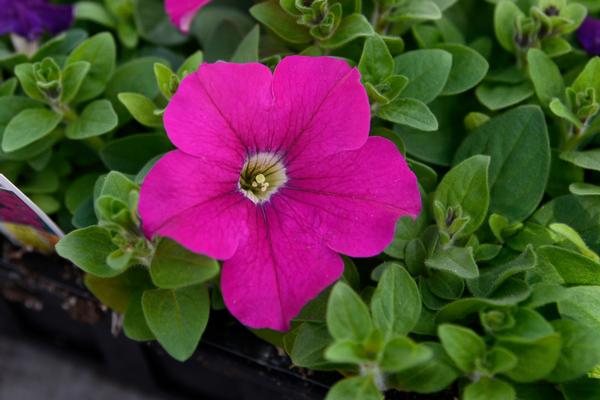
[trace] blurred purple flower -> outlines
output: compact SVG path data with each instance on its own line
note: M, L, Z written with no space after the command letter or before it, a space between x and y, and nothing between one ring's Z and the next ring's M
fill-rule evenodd
M582 46L589 54L596 55L600 55L600 20L592 17L587 17L583 23L580 27L577 33L578 38Z
M72 5L64 5L52 4L47 0L0 0L0 35L12 33L20 36L30 41L35 41L45 33L56 34L69 28L74 18L74 9Z

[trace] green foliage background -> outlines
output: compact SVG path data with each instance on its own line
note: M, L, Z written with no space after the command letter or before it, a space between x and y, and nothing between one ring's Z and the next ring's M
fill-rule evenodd
M285 350L297 366L318 370L340 370L344 377L331 390L327 399L380 399L387 390L426 393L445 391L466 400L600 399L600 161L600 59L582 52L573 34L587 14L600 13L600 1L532 0L269 0L261 2L220 0L201 10L186 38L169 23L161 0L77 1L77 25L58 37L46 38L37 52L29 56L14 53L8 39L0 40L0 170L70 232L56 250L86 272L86 285L103 302L124 316L124 332L135 341L157 340L175 358L182 361L193 355L212 311L224 309L218 286L219 264L165 239L149 242L140 231L136 204L143 176L160 155L172 149L163 129L162 113L182 78L205 61L261 62L272 67L286 54L341 56L359 69L372 106L372 134L387 137L396 144L419 179L424 209L418 220L400 219L394 241L382 255L368 260L347 260L343 279L304 308L289 333L255 332Z

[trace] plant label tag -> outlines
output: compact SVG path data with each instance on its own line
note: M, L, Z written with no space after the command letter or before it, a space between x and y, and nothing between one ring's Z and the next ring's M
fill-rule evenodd
M16 245L31 250L36 250L45 253L50 253L54 251L54 245L65 235L56 224L36 205L3 175L0 173L0 233L4 234L8 239Z

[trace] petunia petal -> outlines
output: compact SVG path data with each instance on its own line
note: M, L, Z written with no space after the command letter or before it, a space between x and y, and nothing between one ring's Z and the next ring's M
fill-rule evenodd
M278 121L281 125L279 130L281 146L285 151L286 157L290 162L297 158L317 158L329 155L340 151L359 148L367 139L370 127L370 107L367 94L360 82L360 75L357 69L350 68L346 61L327 57L290 56L283 59L275 70L273 81L273 91L278 109L286 110L286 117Z
M343 262L340 256L327 248L304 222L304 216L299 214L294 205L279 197L263 207L248 207L248 218L249 234L246 241L241 245L234 257L224 262L222 273L221 286L225 303L232 314L244 324L254 328L266 328L278 330L289 330L290 320L297 315L305 304L340 277L343 271Z
M268 68L258 63L242 64L224 63L204 64L196 73L190 75L183 80L165 112L164 121L167 132L171 140L180 150L193 155L243 164L249 148L255 146L257 142L256 132L268 132L270 116L269 111L272 104L271 85L272 75Z
M588 16L584 21L577 31L577 35L580 42L582 46L589 54L594 55L600 55L600 21L599 19Z
M178 27L181 31L185 33L189 32L190 27L194 17L199 10L212 0L166 0L165 3L166 11L174 25Z
M305 208L303 213L316 215L315 229L332 250L355 257L365 257L377 255L391 242L397 220L404 215L415 217L420 213L421 201L416 178L393 143L382 137L370 137L365 145L360 149L332 155L316 163L298 163L291 166L288 172L290 179L286 187L280 194L292 202Z
M237 183L239 179L239 171L204 161L176 150L169 153L159 160L146 177L141 189L138 210L143 223L144 232L150 237L157 235L171 238L193 251L219 259L227 259L233 255L247 231L244 204L248 201L237 190Z

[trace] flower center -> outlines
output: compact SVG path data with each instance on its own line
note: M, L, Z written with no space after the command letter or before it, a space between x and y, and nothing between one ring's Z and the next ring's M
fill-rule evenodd
M261 152L249 157L245 163L241 172L238 186L241 192L249 199L256 204L268 201L273 194L287 182L286 170L281 158L278 154L266 152Z

